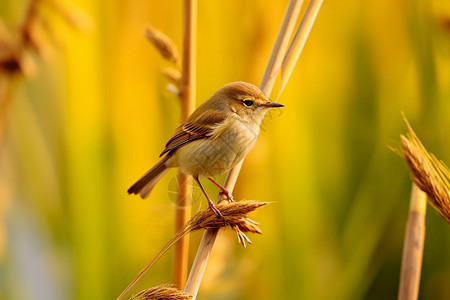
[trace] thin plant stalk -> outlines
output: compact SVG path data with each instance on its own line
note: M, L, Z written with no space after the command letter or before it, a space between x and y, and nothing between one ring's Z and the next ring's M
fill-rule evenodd
M184 123L192 112L194 111L196 91L196 42L197 20L197 0L183 0L183 44L182 55L183 59L182 66L182 74L180 91L181 103L181 123ZM175 211L175 232L177 232L187 223L190 218L191 212L191 188L192 178L178 170L178 184L177 203ZM187 234L174 245L174 259L173 282L178 289L183 289L186 281L188 264L189 237Z
M174 228L176 233L189 219L191 213L190 209L191 197L190 193L192 179L189 176L178 170L177 179L178 183L177 202L175 210L175 221ZM186 281L187 274L189 247L189 235L186 235L177 242L174 247L173 277L173 282L178 289L182 289Z
M279 98L287 83L299 57L303 49L307 39L310 33L311 29L320 10L323 0L311 0L299 26L291 43L284 59L281 67L280 82L280 87L277 98Z
M427 198L426 193L421 190L414 182L412 187L409 211L409 215L406 228L403 250L401 269L400 280L398 294L398 300L413 300L418 299L422 262L425 233L425 222Z
M299 15L302 6L303 0L290 0L286 10L278 33L275 41L264 73L261 80L260 86L266 87L265 93L270 96L274 82L280 69L281 63L288 47L290 39ZM279 68L275 68L276 65Z
M214 230L206 230L204 234L190 272L184 291L192 295L194 300L196 298L204 272L206 268L207 262L218 232L215 228ZM280 70L282 67L282 60L278 57L284 57L285 53L276 43L273 47L278 47L278 54L274 49L270 57L274 56L278 59L270 60L266 67L265 74L273 74L274 70ZM243 161L242 161L229 171L225 180L224 186L228 191L232 192L236 183ZM268 95L273 88L274 80L270 80L272 76L264 76L259 86L262 91ZM278 36L282 36L282 40L292 37L293 27L287 26L281 26L279 30ZM315 19L316 18L308 18L308 20L303 20L300 26L304 26L310 28ZM298 11L296 15L288 12L284 14L284 19L289 18L293 18L298 19ZM295 59L289 60L288 64L295 65L299 56L298 54ZM292 10L296 7L293 5L288 5L287 10ZM284 20L281 24L291 23L293 20ZM220 197L219 198L218 202L225 200L224 196ZM290 72L285 78L286 83L290 75ZM300 27L299 31L304 31ZM307 30L308 35L311 30Z

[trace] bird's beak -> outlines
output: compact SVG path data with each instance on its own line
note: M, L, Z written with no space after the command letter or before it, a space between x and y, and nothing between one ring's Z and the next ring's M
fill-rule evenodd
M284 105L279 103L269 101L265 103L264 106L272 108L270 107L284 107Z

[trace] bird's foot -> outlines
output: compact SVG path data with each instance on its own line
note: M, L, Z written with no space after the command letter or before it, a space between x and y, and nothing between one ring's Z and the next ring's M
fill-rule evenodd
M234 202L234 200L233 196L228 190L224 189L222 189L219 194L222 195L224 195L227 199L227 201L231 203L232 202Z
M212 201L208 199L209 200L208 203L210 208L220 219L224 219L222 214L219 210L214 204Z
M234 201L234 199L231 193L225 188L214 180L212 178L208 177L209 180L218 187L221 191L219 194L221 195L225 195L229 203Z

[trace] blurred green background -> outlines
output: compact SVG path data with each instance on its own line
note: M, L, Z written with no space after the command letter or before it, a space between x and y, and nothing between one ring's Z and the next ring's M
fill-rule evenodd
M395 299L397 292L404 230L407 218L411 182L404 162L386 146L399 147L399 134L407 132L400 113L404 112L426 147L444 161L450 162L450 2L440 0L364 1L325 1L292 78L278 101L287 105L265 118L259 140L246 160L234 193L235 198L275 202L260 210L254 218L262 224L263 236L250 236L254 244L243 250L230 230L219 233L199 294L199 299ZM34 57L37 64L35 74L21 80L13 89L6 134L0 150L0 299L114 299L173 235L173 196L175 171L166 175L146 201L126 194L127 188L155 162L166 141L179 122L179 100L166 90L167 81L159 72L169 65L142 36L145 24L150 23L173 39L181 49L181 0L128 1L61 0L69 12L82 11L90 20L86 30L75 30L51 9L43 8L42 12L59 41L48 39L53 56L45 60ZM282 1L199 0L198 12L197 106L225 83L238 80L259 83L287 3ZM420 299L450 299L450 226L428 206ZM13 32L23 19L28 0L1 0L0 17ZM150 286L171 281L172 252L168 252L151 271L145 283ZM206 207L206 201L195 192L193 211ZM195 254L201 232L191 237L191 259ZM217 188L205 182L210 194L217 193Z

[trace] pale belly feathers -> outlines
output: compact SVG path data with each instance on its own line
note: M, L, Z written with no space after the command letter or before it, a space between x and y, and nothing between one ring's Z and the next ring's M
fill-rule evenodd
M211 138L198 140L189 143L177 149L171 158L165 163L169 167L179 167L184 173L201 177L212 177L220 175L228 171L244 158L253 147L259 134L259 123L251 127L238 119L234 119L230 123L221 133Z

